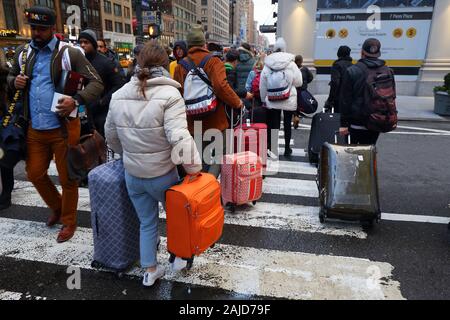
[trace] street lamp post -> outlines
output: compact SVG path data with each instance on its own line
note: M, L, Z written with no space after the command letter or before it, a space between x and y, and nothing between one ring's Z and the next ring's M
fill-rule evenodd
M231 10L231 46L233 46L234 42L234 10L236 2L236 0L230 0Z
M142 4L141 0L135 0L136 15L137 23L137 44L143 43L143 27L142 8Z

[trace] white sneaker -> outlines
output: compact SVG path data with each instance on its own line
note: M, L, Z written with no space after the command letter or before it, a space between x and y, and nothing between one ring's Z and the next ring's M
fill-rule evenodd
M172 263L171 264L171 271L176 272L180 271L186 268L188 262L178 257L176 257L174 262Z
M165 275L165 271L164 268L158 265L156 271L152 272L145 272L144 274L143 281L143 285L149 287L153 285L157 279L161 278Z
M275 155L271 150L267 150L269 151L267 152L269 157L270 158L274 160L277 160L278 159L277 155Z

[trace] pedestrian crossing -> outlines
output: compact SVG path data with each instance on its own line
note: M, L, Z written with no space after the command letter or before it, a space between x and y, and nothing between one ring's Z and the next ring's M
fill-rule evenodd
M393 279L393 266L389 263L358 257L302 252L300 243L297 250L280 250L282 243L277 244L277 249L243 239L237 244L224 240L195 259L193 269L188 272L167 271L163 281L210 288L216 288L248 296L293 299L403 299L399 283ZM250 204L238 208L234 213L226 212L224 233L236 230L247 230L249 238L267 236L274 230L283 238L295 234L308 235L314 242L326 237L337 244L346 241L368 241L368 235L359 224L336 221L320 224L318 217L318 194L315 178L318 170L305 161L269 161L267 169L269 173L264 181L263 200L254 205ZM91 270L93 247L92 231L89 226L80 227L72 240L58 245L55 240L59 230L55 228L50 229L45 226L45 217L24 220L4 216L0 212L0 257L29 261L60 266L76 266L84 270ZM30 182L17 180L12 196L13 206L19 210L29 211L46 206ZM80 187L78 209L84 215L90 215L89 191ZM165 237L161 237L161 247L157 259L169 269ZM0 291L0 299L16 298L23 299L28 295L10 290ZM295 157L305 157L307 153L292 142ZM141 276L142 272L138 267L126 272L129 277ZM49 175L58 176L53 162L49 169ZM160 206L160 221L165 222L165 210ZM288 200L296 198L300 203L293 204ZM285 152L281 146L279 153Z
M47 300L47 298L38 296L33 296L29 294L23 293L13 292L2 290L0 290L0 300L6 301L27 300Z

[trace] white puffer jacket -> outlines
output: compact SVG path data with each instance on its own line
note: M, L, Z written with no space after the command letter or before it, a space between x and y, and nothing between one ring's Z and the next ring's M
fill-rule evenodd
M188 131L184 101L179 91L180 83L166 77L159 77L147 80L146 97L144 98L140 89L140 81L134 76L130 82L113 94L105 126L105 133L108 145L116 152L123 155L124 167L130 175L140 178L153 178L162 176L173 170L176 165L182 164L189 175L201 171L201 160L193 139ZM183 150L181 159L179 150Z
M289 53L281 52L276 52L265 58L265 66L261 74L260 87L261 100L266 103L267 108L272 109L277 109L291 111L295 111L297 108L297 87L301 87L303 83L302 75L298 67L295 63L295 56ZM267 82L271 72L271 70L285 70L287 79L292 85L290 93L290 97L288 100L278 101L269 101L267 94Z

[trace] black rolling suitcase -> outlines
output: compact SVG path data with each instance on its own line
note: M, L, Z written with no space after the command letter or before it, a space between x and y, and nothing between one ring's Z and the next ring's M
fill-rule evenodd
M335 141L335 132L339 131L340 125L340 113L328 113L322 112L317 114L313 116L312 122L308 146L308 156L310 164L318 164L319 156L322 146L326 142L331 143ZM342 142L340 137L338 142Z
M323 224L326 218L333 218L345 220L360 221L364 227L369 228L373 226L374 222L378 222L381 217L381 213L379 201L376 161L376 147L373 145L345 145L331 144L327 142L322 147L320 156L318 174L318 180L320 207L320 220Z

